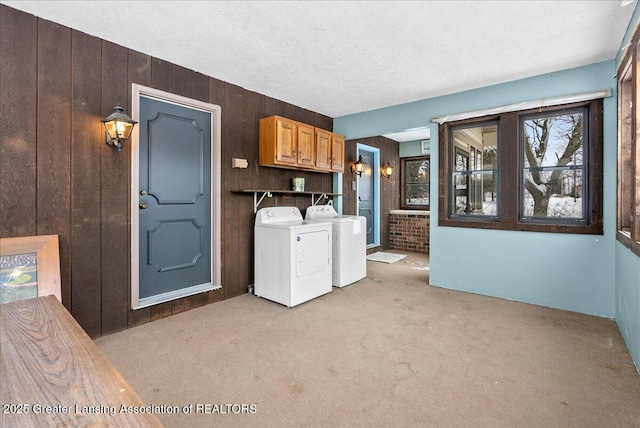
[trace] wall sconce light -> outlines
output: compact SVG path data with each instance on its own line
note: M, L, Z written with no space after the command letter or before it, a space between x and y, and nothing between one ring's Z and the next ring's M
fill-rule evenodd
M133 120L125 113L119 102L112 114L101 120L105 127L109 139L107 140L106 144L117 148L120 153L123 147L123 143L129 139L134 127L137 122Z
M389 180L394 171L394 167L388 162L387 161L387 165L381 169L381 175Z
M362 156L359 156L358 160L353 164L350 167L350 172L354 175L361 176L365 168L365 166L362 160Z

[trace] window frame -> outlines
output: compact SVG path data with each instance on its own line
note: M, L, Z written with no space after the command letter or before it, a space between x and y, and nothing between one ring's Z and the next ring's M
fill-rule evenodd
M638 135L638 127L640 123L640 111L637 107L640 91L638 80L640 48L638 28L636 28L634 35L618 67L616 80L618 92L618 134L616 175L617 179L616 200L616 239L640 258L640 135ZM630 102L630 106L626 109L624 102ZM626 79L629 72L630 78ZM625 120L629 120L628 124Z
M463 174L467 176L467 204L471 198L471 171L479 171L475 169L477 165L475 155L472 156L474 150L478 151L473 147L466 151L452 144L451 149L452 162L458 153L467 158L467 174ZM464 213L453 213L453 205L449 205L450 217L457 219L469 219L473 221L481 220L487 222L494 222L499 221L499 213L500 207L499 190L496 193L498 197L497 204L497 215L480 215ZM495 125L497 127L498 141L500 137L500 125L498 120L485 120L480 122L475 121L471 122L461 121L452 126L450 134L451 138L456 130ZM455 185L453 177L453 171L450 171L449 184L454 191ZM496 172L498 179L496 186L500 189L499 178L499 169L496 164ZM497 153L498 151L498 165L500 161L500 144L498 144ZM452 204L452 199L447 203ZM471 164L473 167L469 169Z
M603 167L603 100L599 98L593 100L503 113L443 123L439 127L439 194L438 225L443 226L538 232L603 235L602 217ZM588 135L583 142L588 161L587 168L587 196L586 221L578 223L561 218L541 218L533 220L522 218L520 190L524 188L523 179L523 146L520 127L521 118L539 113L557 113L587 107ZM488 122L498 122L498 143L497 184L498 206L497 217L453 215L451 207L453 146L451 142L452 133L456 126L479 125Z
M552 219L554 223L563 224L573 224L586 225L589 221L589 202L588 198L583 198L582 207L584 217L579 219L571 217L555 217L549 218L530 216L525 216L524 211L525 186L524 173L527 168L532 169L531 167L526 167L523 162L525 149L524 132L524 122L533 119L550 116L549 112L544 111L526 115L524 114L519 115L519 159L521 163L519 173L520 177L519 204L520 213L519 220L524 223L548 223L548 219ZM583 137L583 155L582 168L574 170L579 170L583 173L582 186L582 191L589 195L590 187L588 180L585 182L584 177L590 177L590 166L589 168L590 157L589 150L585 150L588 143ZM553 116L559 116L563 114L579 113L583 115L583 135L590 135L589 128L589 109L586 107L578 107L576 108L565 108L558 112ZM542 170L543 167L532 168ZM560 168L556 166L552 168Z
M401 178L400 193L400 205L401 209L412 210L423 210L430 211L430 202L426 205L410 205L406 204L406 186L407 184L405 175L406 167L406 162L419 161L423 161L427 160L429 163L429 178L428 182L429 196L428 200L430 201L431 197L430 186L431 178L430 180L431 163L431 159L430 155L419 155L421 156L404 157L400 159L400 174Z

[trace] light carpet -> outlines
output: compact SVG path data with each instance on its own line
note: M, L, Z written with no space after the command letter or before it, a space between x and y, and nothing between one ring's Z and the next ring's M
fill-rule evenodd
M489 428L538 427L638 428L640 419L640 379L614 320L465 293L429 286L428 256L408 253L406 258L394 264L367 262L367 278L290 309L253 295L245 294L100 338L95 341L146 404L179 406L179 412L156 415L167 428L412 427L485 427Z

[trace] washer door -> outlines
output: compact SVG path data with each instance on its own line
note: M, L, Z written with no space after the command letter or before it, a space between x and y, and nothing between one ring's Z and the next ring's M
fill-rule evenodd
M298 278L313 274L326 269L330 267L330 249L331 241L329 231L325 230L302 233L297 234L295 239L296 259L296 275Z

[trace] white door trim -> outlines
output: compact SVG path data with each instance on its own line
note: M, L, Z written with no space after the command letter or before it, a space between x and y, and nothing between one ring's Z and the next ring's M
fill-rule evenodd
M144 97L157 99L166 102L211 113L211 257L211 284L204 288L197 286L184 289L177 294L173 292L147 298L141 303L139 296L139 205L139 163L140 159L139 126L134 127L131 139L131 250L131 309L138 309L166 301L199 293L205 291L221 288L221 142L221 107L219 106L133 83L132 88L132 118L140 122L140 98Z
M374 162L372 174L374 185L374 195L373 197L375 206L374 209L374 242L367 245L367 249L376 247L381 245L380 234L380 149L375 147L369 146L358 142L356 145L357 150L356 153L356 159L360 154L360 149L373 153L373 162ZM356 215L359 215L360 206L359 197L359 179L357 180L356 203Z

